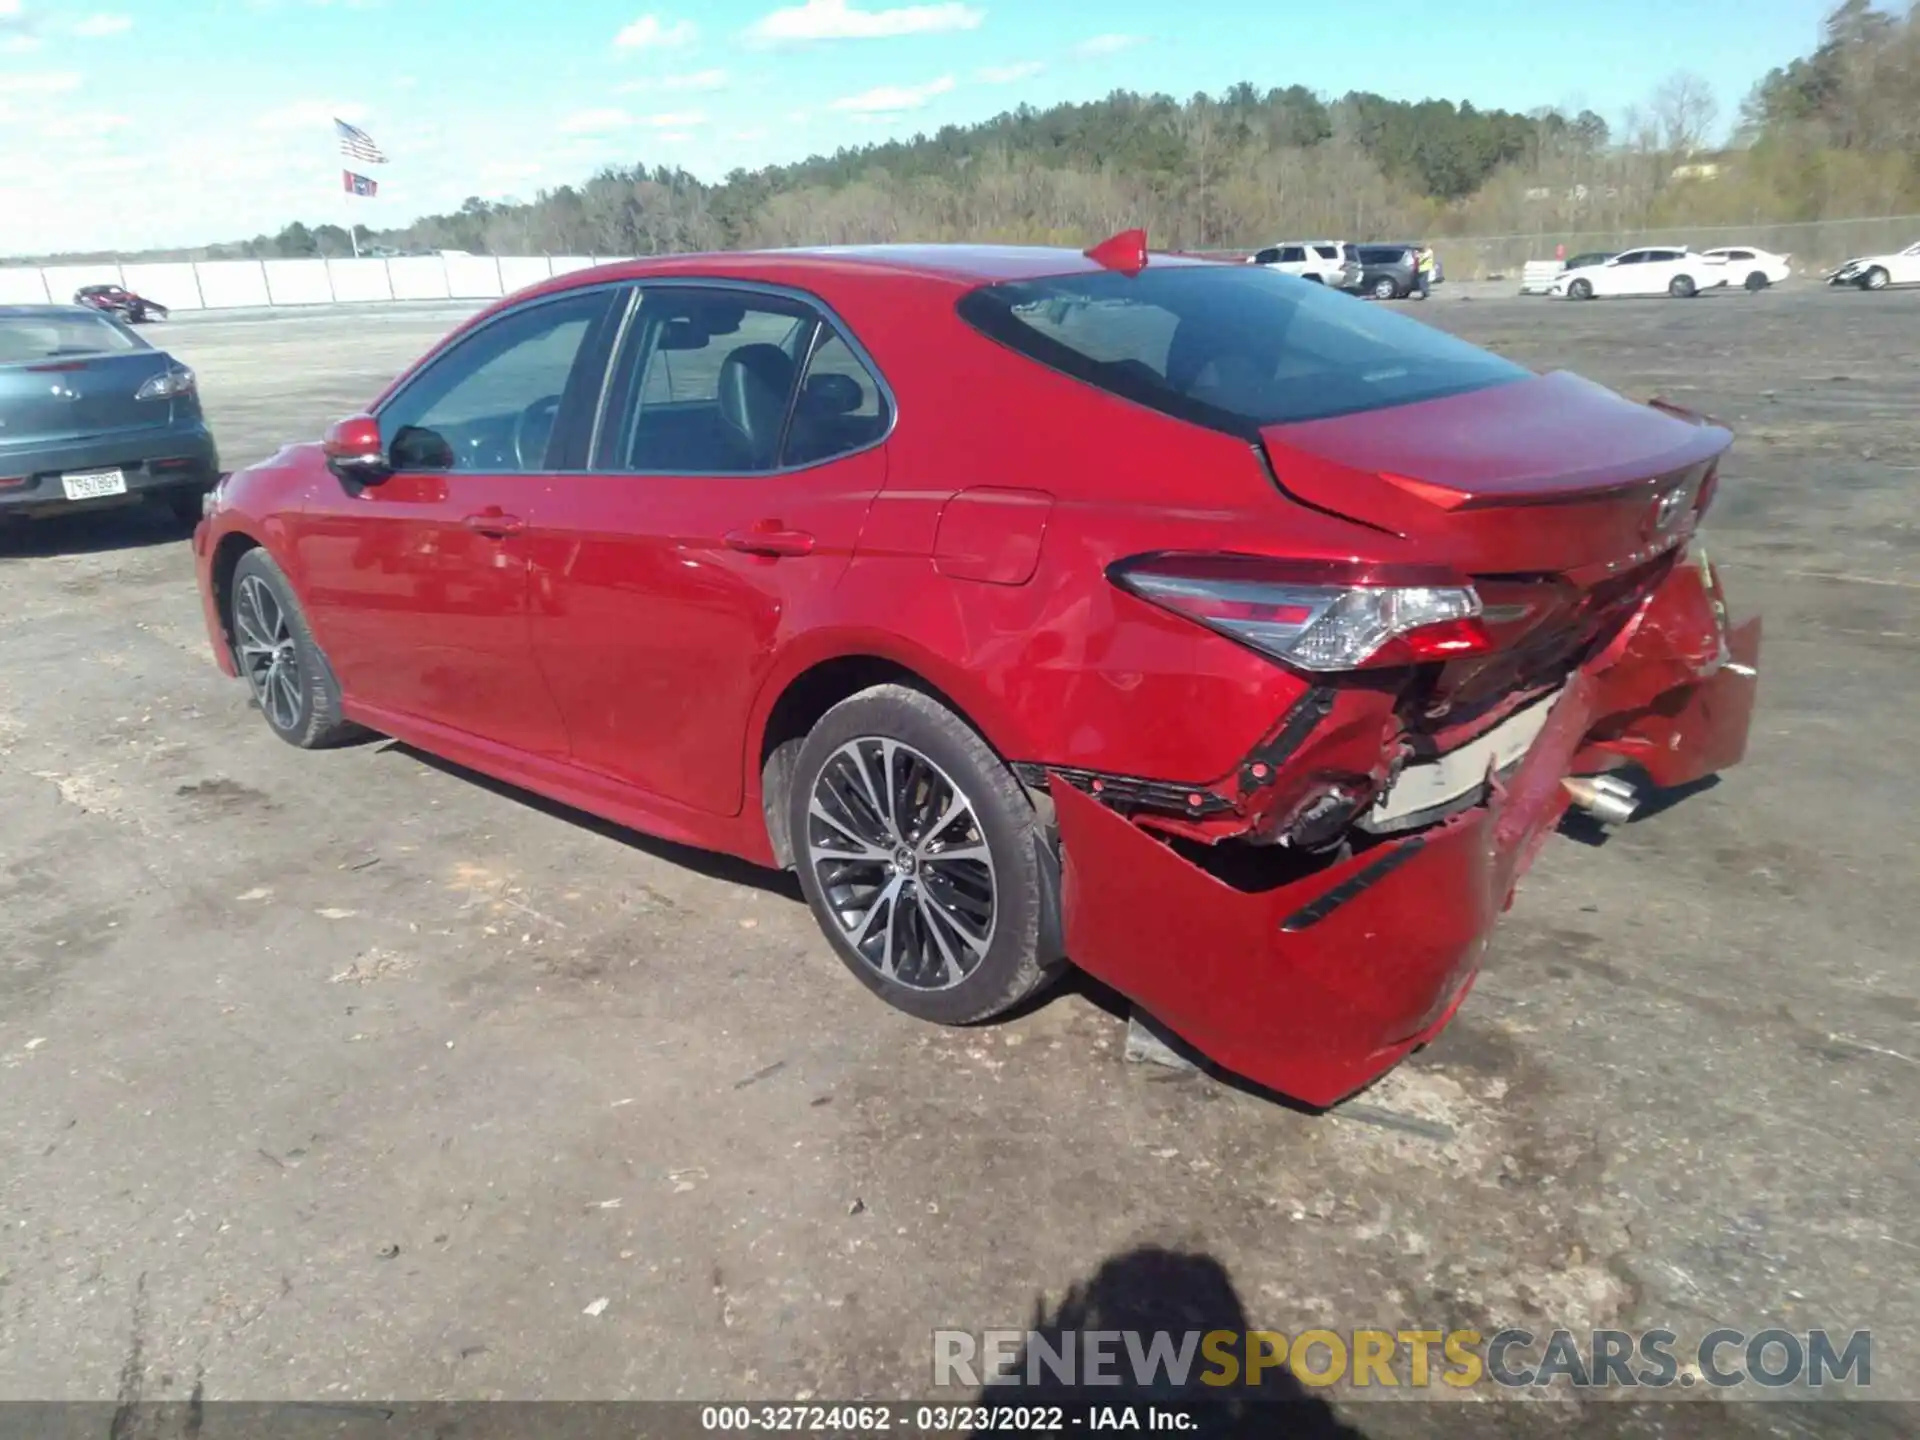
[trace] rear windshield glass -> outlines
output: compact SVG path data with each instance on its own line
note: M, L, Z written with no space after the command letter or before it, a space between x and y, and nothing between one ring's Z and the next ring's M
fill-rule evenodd
M1137 403L1207 426L1251 437L1258 428L1407 404L1521 380L1531 372L1422 323L1318 285L1254 266L1169 264L1134 275L1106 272L1003 283L971 291L958 302L961 317L989 336L1050 367Z
M77 311L73 313L0 314L0 363L26 362L69 356L119 352L148 348L143 340L98 314Z

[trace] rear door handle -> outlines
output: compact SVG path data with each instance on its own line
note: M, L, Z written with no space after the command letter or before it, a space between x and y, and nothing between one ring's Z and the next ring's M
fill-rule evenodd
M730 531L724 537L724 542L728 547L745 553L769 556L803 556L812 552L816 538L808 532L781 527L778 522L764 522L749 529Z
M468 529L493 538L503 538L523 531L525 522L519 517L506 514L497 509L465 517L463 523Z

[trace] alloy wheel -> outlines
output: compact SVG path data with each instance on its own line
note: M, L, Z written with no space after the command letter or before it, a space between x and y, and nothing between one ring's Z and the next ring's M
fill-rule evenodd
M240 582L235 596L234 613L239 664L259 704L277 730L291 731L299 721L302 684L296 647L285 609L273 591L259 576L247 575Z
M940 767L912 746L890 737L863 736L838 747L820 770L809 799L805 858L845 942L882 977L916 990L939 991L959 985L981 964L993 942L997 908L994 866L982 823L970 799Z

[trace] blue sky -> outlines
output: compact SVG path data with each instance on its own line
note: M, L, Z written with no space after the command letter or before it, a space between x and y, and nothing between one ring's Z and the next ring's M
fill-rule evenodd
M606 161L682 164L703 177L982 117L1017 104L1093 98L1119 86L1184 96L1247 79L1261 86L1301 83L1330 95L1361 88L1400 98L1467 98L1485 106L1594 108L1612 121L1676 68L1705 76L1729 120L1755 78L1814 45L1825 0L1611 0L1593 7L1517 0L1369 5L1233 0L1183 6L1132 0L552 0L542 7L491 0L0 0L0 252L206 242L346 216L329 117L338 114L368 129L393 162L372 168L382 195L353 212L376 225L455 205L467 195L530 197L538 188L581 178Z

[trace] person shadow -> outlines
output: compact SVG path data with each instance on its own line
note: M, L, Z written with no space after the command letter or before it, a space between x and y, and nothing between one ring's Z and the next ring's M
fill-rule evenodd
M1202 1375L1219 1372L1195 1345L1185 1376L1171 1376L1164 1365L1145 1378L1135 1375L1123 1334L1106 1347L1113 1360L1102 1369L1118 1383L1090 1383L1078 1362L1086 1355L1082 1338L1092 1332L1137 1332L1136 1344L1149 1354L1156 1332L1164 1332L1177 1351L1189 1333L1234 1332L1233 1355L1245 1362L1245 1333L1251 1326L1234 1284L1219 1260L1207 1255L1145 1245L1108 1258L1091 1277L1074 1285L1051 1313L1037 1306L1028 1339L1007 1371L1013 1380L980 1385L977 1406L1064 1407L1071 1418L1096 1410L1134 1410L1142 1433L1153 1428L1144 1409L1186 1410L1193 1423L1177 1432L1191 1440L1366 1440L1363 1432L1340 1421L1330 1405L1281 1367L1264 1368L1256 1382L1220 1386L1203 1384ZM1052 1362L1071 1344L1076 1365L1069 1373ZM1068 1432L1095 1427L1067 1419ZM980 1427L973 1436L1005 1433Z

